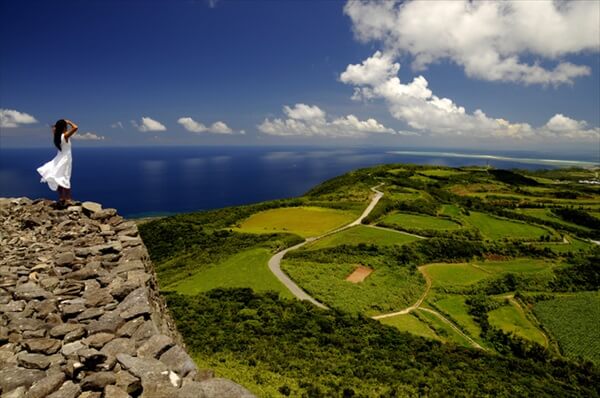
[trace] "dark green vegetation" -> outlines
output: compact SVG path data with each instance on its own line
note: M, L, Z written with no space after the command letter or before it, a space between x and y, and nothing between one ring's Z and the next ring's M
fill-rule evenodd
M156 267L161 287L169 292L169 303L197 362L241 383L260 396L445 396L449 395L538 396L598 396L600 345L594 332L600 316L581 317L597 306L600 283L600 247L589 240L599 240L600 188L577 183L595 177L590 171L575 169L536 171L387 165L354 171L321 184L299 198L176 216L141 224L140 231ZM292 300L279 299L272 293L255 294L247 290L222 290L218 288L248 287L259 293L271 289L284 299L290 294L269 271L266 262L273 253L352 220L337 215L360 215L372 193L369 188L379 184L384 196L362 225L324 237L286 255L281 267L306 291L332 309L326 312ZM373 272L356 284L345 279L358 266L368 267ZM382 323L364 317L407 310L411 313L382 319ZM328 218L327 225L316 222L320 217L305 216L307 208Z
M317 397L388 396L492 396L503 397L526 396L598 396L599 372L562 360L537 361L494 355L477 350L461 348L408 334L366 318L353 316L343 312L321 310L307 303L279 299L275 294L257 294L247 290L214 290L206 294L194 296L167 295L167 301L190 350L196 355L213 359L202 362L254 389L261 397L282 395Z

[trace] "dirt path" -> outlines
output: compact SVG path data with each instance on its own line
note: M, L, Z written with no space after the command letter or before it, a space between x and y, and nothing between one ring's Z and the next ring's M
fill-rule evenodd
M367 217L383 196L383 192L376 189L383 184L381 184L371 188L371 189L375 194L368 205L360 216L351 223L316 237L308 237L305 241L276 253L269 259L268 264L270 270L290 291L294 296L301 300L306 300L321 308L327 309L328 307L311 296L303 290L286 274L281 269L281 259L290 251L295 250L309 243L323 238L361 224L364 218Z

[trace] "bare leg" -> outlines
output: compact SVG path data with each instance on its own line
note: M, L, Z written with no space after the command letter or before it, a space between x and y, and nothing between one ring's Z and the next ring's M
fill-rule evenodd
M59 195L59 202L62 202L63 200L64 195L63 192L63 188L64 187L58 186L57 190Z
M65 189L65 199L71 201L72 201L71 189L69 188L70 189Z

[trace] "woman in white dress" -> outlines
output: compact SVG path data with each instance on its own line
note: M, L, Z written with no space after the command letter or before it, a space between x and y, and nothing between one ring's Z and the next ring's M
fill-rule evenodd
M72 200L71 193L71 185L70 181L71 177L72 163L71 144L70 137L78 131L78 126L69 120L63 119L59 119L52 128L54 145L57 147L58 151L55 157L50 161L36 169L42 177L40 182L47 183L50 189L59 193L59 204L63 205ZM67 131L70 124L71 128Z

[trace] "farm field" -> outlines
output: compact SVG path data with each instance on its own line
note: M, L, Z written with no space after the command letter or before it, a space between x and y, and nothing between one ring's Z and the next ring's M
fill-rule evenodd
M449 205L445 204L441 206L440 214L449 216L454 217L460 217L461 213L461 210L458 206L454 205Z
M479 230L487 238L492 240L505 238L537 240L542 236L551 233L544 228L520 222L497 218L487 214L473 211L469 216L463 216L464 219Z
M284 207L268 210L253 214L234 229L242 232L255 233L262 233L285 232L294 233L304 237L317 236L349 223L353 221L357 216L354 212L318 207Z
M521 308L510 301L510 304L505 305L493 310L488 313L490 324L508 333L512 332L521 337L535 342L543 346L547 346L548 345L543 333L528 320Z
M519 213L524 214L539 218L545 220L554 222L573 227L580 228L586 230L590 230L590 228L573 223L565 221L558 217L553 214L550 209L542 208L523 208L515 210Z
M428 322L442 340L466 347L472 347L471 343L462 335L460 334L449 325L441 320L439 317L432 313L418 308L417 312L420 317Z
M405 307L416 301L425 289L425 284L420 273L412 273L406 268L401 267L375 266L373 272L363 281L359 283L351 283L345 279L354 271L358 264L338 263L323 263L309 262L297 259L283 260L282 269L300 286L318 300L327 305L355 313L360 312L370 316L394 311Z
M415 316L411 314L404 314L382 319L381 323L394 327L401 331L408 332L420 336L433 339L442 340L427 324L420 320Z
M382 221L388 224L398 225L398 226L411 229L424 229L447 230L459 229L461 225L453 221L442 218L433 217L433 216L404 213L398 212L385 217Z
M600 340L597 335L600 328L600 292L595 292L584 292L559 296L553 299L536 303L533 308L535 315L542 324L558 342L562 352L568 357L574 358L581 357L600 366Z
M465 286L474 284L484 279L492 277L490 273L480 269L468 263L433 263L423 267L424 272L428 274L432 280L432 287L461 286Z
M481 328L479 326L474 320L472 316L468 314L468 307L465 302L466 298L460 295L450 295L435 301L435 306L445 313L449 315L465 329L472 338L479 341L479 336L481 332Z
M520 258L502 261L493 261L477 262L476 264L478 268L491 273L503 273L507 272L518 273L534 273L548 270L558 265L556 262L550 261L543 259Z
M327 236L319 240L305 246L305 250L314 250L338 246L343 244L350 245L366 244L383 245L393 245L409 243L418 239L416 237L398 232L386 230L360 225L346 229L338 233Z
M462 171L453 169L431 169L427 170L424 170L419 173L427 176L444 177L454 176L459 175L466 174Z
M553 251L553 252L561 254L562 253L572 252L587 251L595 246L593 243L586 241L567 235L565 237L569 243L535 243L533 246L543 248L547 247Z
M265 291L269 290L276 291L283 297L292 298L292 295L271 272L268 268L267 263L272 254L269 250L260 248L243 251L218 264L209 266L187 278L175 284L166 287L165 291L176 291L183 294L192 295L218 288L237 288L248 287L258 291Z

